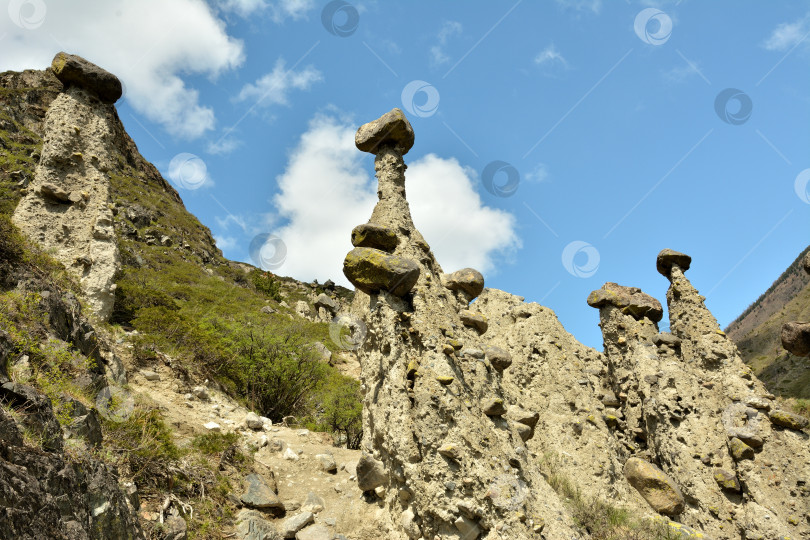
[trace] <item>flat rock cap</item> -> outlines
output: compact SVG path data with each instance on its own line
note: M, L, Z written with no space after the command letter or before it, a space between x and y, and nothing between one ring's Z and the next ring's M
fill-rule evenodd
M395 147L403 156L412 148L415 138L412 127L402 111L397 107L377 119L361 126L356 133L355 140L356 147L362 151L377 154L384 146Z
M656 264L657 271L666 277L669 278L672 266L674 264L678 266L684 271L689 269L691 262L691 257L683 253L678 252L671 249L664 249L657 255Z
M661 321L663 314L663 310L659 301L653 297L643 292L638 288L622 286L608 281L601 288L591 292L587 300L588 305L595 308L600 308L609 304L621 309L625 313L639 319L646 317L654 322Z
M56 77L66 86L74 85L82 88L94 94L104 103L114 103L121 97L123 92L121 82L116 76L79 56L69 54L61 52L54 57L51 67Z

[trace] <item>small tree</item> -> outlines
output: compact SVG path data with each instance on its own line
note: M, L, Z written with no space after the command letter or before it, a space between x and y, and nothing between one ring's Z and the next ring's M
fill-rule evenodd
M308 394L322 381L326 372L326 366L318 361L312 345L305 340L302 329L294 325L283 329L279 334L271 334L264 328L249 327L241 340L237 345L234 369L230 370L231 378L238 383L250 406L275 421L280 421L283 417L296 412L302 407Z

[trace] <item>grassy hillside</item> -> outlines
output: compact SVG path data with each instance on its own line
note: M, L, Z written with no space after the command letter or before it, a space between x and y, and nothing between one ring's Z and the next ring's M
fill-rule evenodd
M751 366L758 377L762 379L773 393L786 397L810 399L810 363L806 359L793 356L782 348L779 336L782 324L791 321L810 321L810 278L801 267L801 260L810 249L808 246L779 277L768 290L764 293L735 320L727 327L726 332L736 343L746 363Z
M339 347L330 341L328 325L299 318L290 307L322 290L223 258L208 229L186 210L178 194L143 157L118 121L115 137L119 165L109 173L116 233L123 266L116 280L115 308L110 323L96 323L91 333L104 340L124 339L123 348L131 344L133 368L150 367L171 358L171 368L191 386L209 379L250 408L275 420L294 413L310 429L334 432L336 441L357 446L361 432L359 383L322 361L313 344L317 341L337 352ZM50 398L56 420L65 430L72 424L74 409L96 406L99 376L104 376L97 350L85 351L67 334L60 338L53 306L87 314L87 307L65 308L65 292L80 296L80 286L59 263L26 239L10 221L15 208L32 183L45 136L42 129L47 108L61 90L61 84L48 72L0 73L0 361L0 374L36 389ZM233 511L227 497L250 467L250 457L231 451L234 468L225 474L220 456L235 444L230 434L207 434L181 447L160 410L140 401L125 419L103 419L103 441L92 457L118 466L122 479L136 481L142 496L172 494L194 503L195 519L189 522L189 538L219 538ZM36 452L47 443L37 427L26 431L26 444ZM3 402L0 407L25 427L28 415ZM88 453L69 445L65 455L79 463ZM338 288L336 295L351 298L351 291Z

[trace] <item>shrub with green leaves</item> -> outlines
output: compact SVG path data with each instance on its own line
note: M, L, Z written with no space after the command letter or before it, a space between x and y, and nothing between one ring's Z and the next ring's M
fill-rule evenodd
M280 291L280 283L272 273L255 269L249 273L250 280L256 289L258 291L270 298L280 302L282 298Z
M337 444L344 445L350 449L359 449L363 433L362 426L362 401L359 381L341 374L332 368L328 374L313 393L312 400L312 407L316 412L306 422L307 427L315 431L330 431L334 433Z
M272 332L267 327L247 328L234 347L236 355L235 360L228 370L228 375L238 386L251 408L257 410L274 421L280 421L285 416L299 412L304 406L309 395L325 377L328 366L318 361L313 347L296 325L292 325Z

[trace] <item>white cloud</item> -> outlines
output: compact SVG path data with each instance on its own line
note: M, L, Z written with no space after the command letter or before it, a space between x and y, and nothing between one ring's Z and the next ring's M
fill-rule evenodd
M526 180L531 183L542 183L548 181L549 174L546 165L540 162L535 168L525 175Z
M538 53L534 60L535 63L539 65L558 65L567 66L568 63L553 43Z
M681 66L676 66L668 70L662 71L662 74L665 79L671 82L678 83L684 82L691 77L697 75L701 75L699 64L691 63L687 63Z
M14 25L10 17L0 17L0 35L7 34L3 42L3 53L0 57L0 70L16 70L47 67L55 54L61 50L82 56L119 76L126 87L126 99L136 111L162 126L172 135L184 138L196 138L215 126L214 110L200 103L198 91L187 86L182 77L189 75L202 75L214 78L224 71L238 67L244 61L243 43L229 36L223 24L203 0L131 0L116 2L105 0L87 0L82 2L48 2L42 26L27 30Z
M207 144L206 149L209 154L220 155L226 155L231 153L239 147L242 143L242 141L228 137L226 137L216 141L212 141Z
M273 71L263 76L254 83L245 85L240 92L237 98L240 102L248 99L256 99L258 104L265 105L275 104L288 105L288 94L291 89L308 90L312 84L323 80L321 73L316 69L310 66L299 71L285 70L285 63L283 59L279 58L276 63Z
M444 52L444 48L451 38L461 35L463 28L461 23L456 21L445 21L442 26L437 35L438 43L430 48L431 58L431 63L437 66L449 62L451 58Z
M228 250L235 248L238 244L237 239L231 236L214 235L214 239L216 244L219 249L223 251Z
M261 0L220 0L219 5L223 10L233 12L244 18L267 11L275 23L282 23L287 17L296 20L306 17L308 11L312 9L315 5L314 0L279 0L275 1Z
M810 16L805 16L804 18L792 23L785 23L778 25L764 42L763 47L768 50L775 51L784 51L792 48L807 39L810 29Z
M566 9L572 9L578 11L589 11L597 15L601 10L602 4L602 0L557 0L557 4Z
M371 174L373 167L368 156L357 151L354 146L355 125L332 116L319 115L314 119L290 155L286 169L277 179L279 190L273 201L284 225L268 232L281 238L287 246L287 257L283 266L274 271L304 280L332 280L350 286L342 273L342 260L351 249L350 232L356 225L367 222L377 201L375 180ZM415 223L433 249L441 265L449 271L468 266L475 267L485 272L494 268L493 258L519 248L520 242L514 230L514 217L506 212L484 206L474 188L475 172L463 167L454 158L446 159L431 154L410 163L407 174L407 192Z

